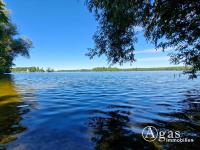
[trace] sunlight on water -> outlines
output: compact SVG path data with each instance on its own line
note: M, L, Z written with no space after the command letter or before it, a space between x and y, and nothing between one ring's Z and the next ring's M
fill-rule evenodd
M40 149L73 150L112 150L141 149L199 149L200 139L200 79L194 80L188 80L187 76L177 75L174 79L174 74L178 74L181 72L102 72L92 73L17 73L0 79L0 148L15 150L36 150ZM150 143L144 140L141 134L143 129L146 125L155 127L167 131L169 130L180 131L182 136L195 139L195 143L161 143L156 140Z
M5 105L12 103L16 103L20 101L19 96L14 86L14 84L11 78L12 77L8 75L6 76L1 76L0 79L0 106Z
M17 105L20 101L20 97L17 92L16 90L13 82L11 76L7 75L8 76L1 76L0 83L0 144L8 143L9 142L16 139L16 134L24 130L24 128L19 125L20 117L19 111L17 107Z

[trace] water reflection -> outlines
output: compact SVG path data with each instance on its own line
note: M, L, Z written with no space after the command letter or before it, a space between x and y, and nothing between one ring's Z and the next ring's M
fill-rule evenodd
M162 72L154 74L144 73L136 74L119 73L109 76L108 72L104 74L100 73L83 74L77 73L72 74L67 73L21 74L13 74L14 78L8 76L1 78L0 85L0 143L5 144L7 149L16 149L33 150L37 149L76 150L85 149L90 150L94 149L99 150L129 150L134 149L138 150L147 149L199 149L200 141L200 90L199 80L194 82L190 80L180 78L176 80ZM156 141L152 143L147 142L142 138L141 133L142 129L148 125L152 125L161 130L180 130L182 136L195 139L195 143L160 143ZM196 88L196 90L188 90L192 88ZM15 141L17 133L18 135Z
M140 149L147 149L145 148L153 149L156 147L156 143L149 143L144 140L141 135L141 134L134 133L131 129L130 119L130 115L132 115L130 111L133 108L129 106L111 105L109 105L105 111L99 110L94 111L94 114L92 114L96 116L91 118L89 124L93 131L93 135L92 140L95 144L95 149L98 150L119 150Z
M171 149L175 150L182 149L188 150L189 149L199 149L200 141L200 90L191 90L184 93L185 98L179 101L178 103L181 109L179 110L174 110L173 113L166 112L162 113L156 113L160 116L165 117L169 117L172 119L169 121L163 120L155 117L150 119L154 122L140 122L139 124L140 132L134 132L134 125L139 122L132 122L130 121L133 116L134 119L134 114L130 111L135 109L133 108L135 107L127 106L114 105L110 105L104 110L95 110L92 115L94 116L90 118L89 125L92 131L92 136L91 140L95 143L95 150L126 150L139 149L137 150L144 149ZM140 134L143 128L148 125L156 127L158 129L164 131L181 131L181 138L195 139L193 143L186 143L188 142L180 143L175 142L169 143L164 143L157 140L151 143L144 140Z
M172 120L168 122L161 121L155 119L155 124L159 129L170 130L180 131L181 132L181 136L185 138L194 139L194 143L186 143L188 142L180 143L167 143L162 146L166 148L164 149L172 149L176 150L181 149L199 149L200 141L200 90L195 89L195 90L186 91L184 95L186 97L182 100L180 100L178 104L181 106L181 110L176 112L170 113L161 113L158 115L169 117L173 118L172 119Z
M19 99L21 99L19 94L17 92L11 75L3 75L5 76L0 76L0 147L1 149L1 144L5 144L16 139L16 134L17 134L25 130L27 128L20 124L21 119L22 119L21 115L27 112L27 109L21 109L20 106L23 102Z

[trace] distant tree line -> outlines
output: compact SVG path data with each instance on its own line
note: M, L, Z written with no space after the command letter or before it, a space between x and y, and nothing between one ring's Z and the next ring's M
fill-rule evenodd
M162 67L146 68L117 68L107 67L109 68L103 67L95 67L97 68L93 68L92 71L181 71L187 69L184 67Z
M14 72L54 72L54 69L49 68L45 69L37 67L15 67L17 68L12 68L11 71Z
M114 67L116 68L112 67L97 67L90 69L85 69L69 70L59 70L56 72L98 72L111 71L115 72L113 71L180 71L187 70L191 69L189 67L177 66L178 67L174 66L176 67L164 67L148 68L118 68Z

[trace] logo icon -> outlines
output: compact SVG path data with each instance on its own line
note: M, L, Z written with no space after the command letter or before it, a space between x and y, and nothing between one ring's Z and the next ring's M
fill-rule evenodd
M144 128L142 132L142 135L144 139L145 140L149 142L153 142L155 139L156 141L156 139L158 136L158 132L156 128L152 126L148 126Z

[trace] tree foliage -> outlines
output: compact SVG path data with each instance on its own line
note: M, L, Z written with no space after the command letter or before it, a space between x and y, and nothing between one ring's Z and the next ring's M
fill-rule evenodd
M7 23L8 21L8 16L7 18L8 11L6 11L5 6L2 0L0 0L0 22L2 22Z
M123 0L87 0L86 3L90 11L94 13L99 24L99 26L94 36L95 47L90 49L87 55L91 58L97 56L106 55L110 64L119 63L121 64L128 61L135 62L134 51L134 45L136 41L135 27L142 27L144 32L144 36L151 42L154 44L156 49L161 48L164 50L169 47L174 49L173 53L170 54L172 63L177 64L183 63L184 64L191 67L190 72L193 78L195 75L196 71L200 70L200 5L200 1L196 0Z
M8 15L7 11L3 2L1 0L0 3L0 73L6 73L10 72L10 69L13 64L13 61L16 56L20 55L24 56L29 57L29 50L32 46L32 42L29 39L22 37L17 36L19 35L19 34L16 27L11 21Z
M36 67L15 67L17 68L12 68L11 71L14 72L44 72L46 71L42 68Z

